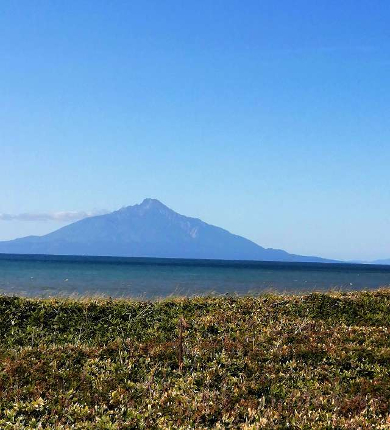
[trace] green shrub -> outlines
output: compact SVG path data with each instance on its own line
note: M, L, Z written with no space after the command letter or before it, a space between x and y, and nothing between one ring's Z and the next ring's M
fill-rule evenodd
M374 292L314 294L299 296L266 295L257 297L207 297L181 298L152 302L124 300L37 300L14 297L0 297L0 429L73 428L83 429L176 428L286 428L306 429L317 428L390 428L390 290L380 290Z

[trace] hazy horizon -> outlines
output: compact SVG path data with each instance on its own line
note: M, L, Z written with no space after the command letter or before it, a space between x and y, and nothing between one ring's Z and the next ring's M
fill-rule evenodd
M390 10L388 1L305 2L205 1L190 3L71 1L4 2L0 5L0 84L1 170L0 193L0 240L46 234L85 215L92 215L139 203L146 197L156 198L180 214L195 217L249 239L264 247L282 249L290 253L345 260L373 260L390 258L390 172L390 127L388 117L390 102Z

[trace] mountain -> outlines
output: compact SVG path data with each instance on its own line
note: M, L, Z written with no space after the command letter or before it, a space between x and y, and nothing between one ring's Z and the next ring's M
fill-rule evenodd
M380 260L375 260L371 261L367 260L352 260L348 261L348 263L355 264L362 264L381 265L390 265L390 259L378 259Z
M126 207L108 214L86 218L66 226L44 236L31 236L9 241L0 242L0 253L31 254L88 255L182 258L244 260L287 261L306 262L332 262L316 257L294 255L278 249L264 248L249 240L195 218L186 217L175 212L157 200L153 199L146 199L140 204Z
M376 260L371 262L371 264L386 265L390 265L390 259L379 259L381 260Z

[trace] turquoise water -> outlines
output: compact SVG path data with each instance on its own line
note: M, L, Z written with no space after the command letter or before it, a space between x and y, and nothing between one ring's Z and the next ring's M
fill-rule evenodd
M148 298L165 297L171 295L218 294L234 293L241 294L257 294L265 291L294 292L303 292L335 289L348 290L372 289L384 286L390 286L390 266L346 264L294 263L170 259L56 256L10 255L0 254L0 294L16 294L33 297L81 295L100 295L114 297L135 297Z

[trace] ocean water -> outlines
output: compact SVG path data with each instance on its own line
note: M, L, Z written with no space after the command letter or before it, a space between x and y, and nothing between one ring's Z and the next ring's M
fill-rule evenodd
M172 259L60 256L16 255L0 254L0 293L8 295L20 295L32 297L85 296L131 297L149 299L174 295L223 294L258 294L265 291L290 292L326 291L333 289L346 291L351 290L373 289L390 285L390 266L350 264L294 263Z

